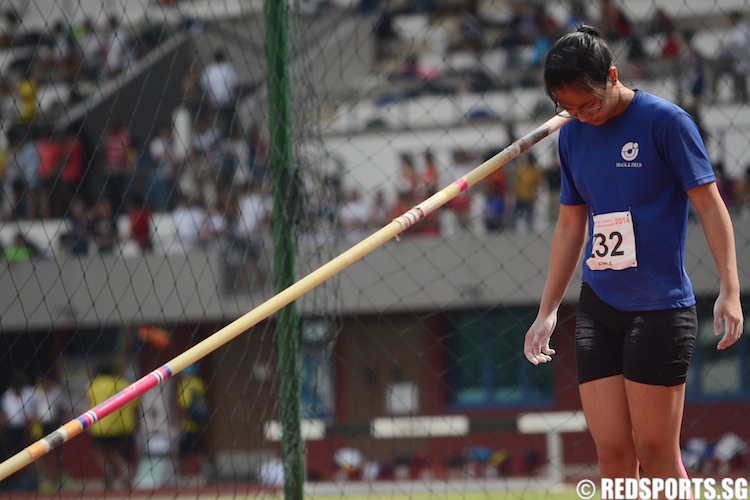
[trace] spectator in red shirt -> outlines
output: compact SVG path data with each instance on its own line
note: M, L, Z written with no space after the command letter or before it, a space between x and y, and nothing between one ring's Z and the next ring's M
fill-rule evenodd
M151 220L151 211L147 203L142 196L138 194L134 194L130 199L129 205L130 219L130 238L137 243L144 254L150 251L152 247L150 218Z
M74 129L68 127L63 134L60 141L61 155L61 163L60 178L58 183L60 187L59 191L61 200L61 207L64 212L68 211L71 202L75 195L78 193L83 176L85 165L85 159L83 147Z
M106 170L106 181L105 192L111 203L115 217L125 209L124 205L132 175L133 143L130 133L122 124L115 120L111 122L110 127L105 138Z
M60 205L58 197L55 193L57 185L63 158L61 144L58 136L48 129L45 129L40 132L40 136L37 142L37 148L40 160L38 172L38 178L40 183L38 203L37 207L38 215L44 218L49 218L61 215Z

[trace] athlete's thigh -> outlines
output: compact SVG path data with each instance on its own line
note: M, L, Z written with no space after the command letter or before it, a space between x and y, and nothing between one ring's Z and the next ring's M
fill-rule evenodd
M599 454L621 454L625 455L633 452L633 436L624 377L620 375L615 375L579 384L579 390L583 408L589 429L594 440Z
M669 386L645 384L625 379L625 387L636 448L658 450L662 453L669 453L679 454L679 441L683 412L685 393L685 384Z

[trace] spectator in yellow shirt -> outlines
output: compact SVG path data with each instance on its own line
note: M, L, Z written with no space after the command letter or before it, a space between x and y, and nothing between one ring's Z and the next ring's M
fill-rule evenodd
M133 474L134 458L134 435L138 425L139 417L139 403L137 398L91 426L90 433L93 441L95 458L104 474L106 488L117 487L129 488ZM111 366L106 363L99 369L98 375L92 380L87 392L88 401L92 408L100 404L128 387L129 383L121 377L115 374Z

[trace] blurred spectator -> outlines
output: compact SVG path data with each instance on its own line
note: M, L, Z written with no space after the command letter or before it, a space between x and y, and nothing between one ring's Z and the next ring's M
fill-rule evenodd
M465 190L449 201L447 205L452 211L456 217L460 229L470 229L471 196L468 190ZM454 181L461 178L473 169L472 156L466 151L461 149L455 151L453 157L453 162L450 169L451 177Z
M22 210L25 217L30 218L36 217L40 210L41 197L40 196L41 182L39 178L39 171L41 160L38 149L38 144L34 134L33 129L28 129L21 127L17 127L11 134L14 138L15 144L21 143L20 148L15 150L15 160L18 164L21 170L23 176L25 188L23 206Z
M500 39L500 44L507 52L506 69L518 68L522 65L521 49L526 43L524 32L524 23L527 7L525 2L518 0L511 0L510 5L510 13L509 20L505 28L505 32Z
M133 146L133 141L130 133L126 127L116 119L112 119L104 138L105 156L106 166L104 192L112 205L113 214L116 216L125 210L124 202L126 200L132 178L134 153Z
M305 17L315 18L319 15L320 11L320 0L300 0L300 11Z
M70 26L61 21L56 21L53 25L50 33L51 41L50 51L48 55L50 62L50 77L52 81L57 82L73 83L77 75L77 52L75 49L73 35L70 30Z
M705 85L705 64L703 56L694 44L692 32L687 32L683 34L683 42L679 60L679 74L680 78L678 103L686 110L697 119L700 115Z
M136 242L143 255L152 250L151 217L150 205L141 194L135 193L129 198L129 204L130 239Z
M678 34L675 30L671 30L665 34L664 39L662 43L662 47L660 56L665 59L675 59L679 58L681 50L681 46Z
M69 210L66 215L66 223L67 231L61 238L62 245L71 255L88 255L89 251L89 218L86 206L84 202L81 198L76 196L72 199Z
M260 483L263 488L267 488L271 490L278 490L284 487L284 463L280 457L274 457L265 461L260 465L257 473Z
M40 214L43 218L58 217L62 215L62 209L60 193L61 187L59 178L64 158L59 133L44 127L40 130L36 145L40 159L37 175L39 179L39 202L37 206L40 210Z
M16 40L16 36L19 32L22 26L13 6L9 6L4 8L3 12L0 15L0 49L3 49L13 47Z
M333 463L336 468L336 481L344 481L354 479L361 479L362 466L364 465L364 455L357 449L350 447L345 447L336 450L333 457Z
M86 18L83 23L82 32L77 41L81 57L82 67L79 73L79 77L96 82L103 69L105 51L103 43L102 36L96 29L93 22L90 18Z
M392 219L390 216L389 208L385 199L384 193L382 189L375 190L375 192L369 211L367 218L367 222L369 230L372 231L378 230L388 224Z
M202 73L200 82L203 89L207 92L208 102L212 109L217 113L221 123L222 130L229 131L234 120L236 101L238 96L239 84L239 77L233 64L226 59L225 53L221 50L215 50L212 63L206 66Z
M485 196L484 223L485 229L490 232L499 232L503 230L505 226L507 203L507 175L504 168L497 168L487 176L483 182L483 187ZM487 157L492 157L490 152Z
M621 8L617 4L617 0L601 0L600 5L601 13L601 17L599 21L599 28L608 40L615 42L620 41L626 43L627 47L627 59L632 65L632 78L644 78L648 76L648 71L646 65L646 55L638 25L634 24Z
M501 232L505 226L505 212L506 206L505 197L496 184L491 182L485 182L482 184L485 196L485 205L483 219L486 232Z
M617 0L600 0L600 5L601 17L599 21L600 28L606 39L613 41L626 41L634 35L632 23L622 10L616 3Z
M181 81L182 95L182 103L188 111L192 120L195 120L202 111L202 91L200 82L202 70L197 61L193 61L188 71Z
M193 197L189 199L180 192L177 196L177 202L176 206L172 212L172 217L174 224L178 241L184 253L189 253L198 245L200 232L201 228L205 222L206 216L206 212L201 201L198 197Z
M197 118L187 154L179 173L179 185L182 192L187 196L199 196L204 200L212 202L217 193L216 189L219 179L219 172L221 167L222 157L220 145L222 134L206 116L202 115Z
M181 431L179 441L179 448L181 484L186 484L193 478L199 486L205 478L215 479L216 471L213 455L210 451L211 443L205 436L206 428L210 418L210 411L208 406L205 383L199 372L198 365L194 364L186 367L181 373L179 386L177 390L177 405L180 412ZM206 470L205 466L210 466L212 470Z
M215 202L215 198L226 196L231 190L234 183L234 178L238 169L238 164L239 158L237 154L238 148L245 149L245 145L239 128L233 126L229 136L223 137L219 140L216 151L213 157L214 166L212 175L214 176L216 189L212 196L211 202ZM247 172L246 168L243 173Z
M663 35L675 30L675 25L668 13L662 7L657 7L652 19L650 32L653 34L661 34Z
M419 175L416 170L412 156L406 153L402 153L400 156L400 166L399 175L396 188L400 194L404 194L405 198L412 204L417 201L417 195L420 184L420 180Z
M119 232L117 223L117 219L113 211L111 202L106 196L102 196L97 201L94 206L89 222L88 233L95 245L98 253L102 255L114 253L115 247L119 242Z
M439 188L439 172L437 162L433 154L430 150L426 150L423 155L424 165L420 177L421 184L420 189L420 197L424 199L428 198L438 192Z
M250 175L252 179L261 183L261 185L268 185L270 182L269 162L270 148L269 144L264 138L260 127L256 125L252 125L249 130L247 138L248 152L248 161L247 166L250 170Z
M149 147L145 146L142 148L134 145L131 150L130 158L132 171L125 199L125 206L122 213L129 213L131 206L131 202L134 196L138 196L146 202L151 194L152 187L154 183L155 164L152 160Z
M683 37L681 37L674 23L669 15L661 8L657 8L652 20L649 34L654 35L658 35L663 37L661 53L661 58L674 59L680 57L681 53Z
M218 196L209 206L204 221L199 231L199 239L202 246L207 249L218 248L225 253L228 250L233 242L233 236L234 228L238 218L236 202L233 195Z
M386 10L380 12L378 19L375 23L374 30L376 40L375 45L375 56L376 62L382 62L388 58L393 56L395 51L394 48L395 43L401 38L394 21L394 14Z
M130 65L132 49L132 38L129 32L115 16L110 16L108 20L108 31L105 35L105 42L103 76L106 78L112 78L126 71Z
M565 31L570 32L575 31L580 26L584 24L590 24L591 22L586 10L586 3L581 0L572 0L569 5L569 14L565 26Z
M528 152L519 158L517 166L514 173L514 192L515 204L513 214L513 227L517 230L519 221L524 220L529 231L534 231L534 214L538 191L544 179L543 173L539 167L535 156L532 152Z
M339 218L341 229L346 240L350 243L356 243L364 239L368 234L368 228L367 224L369 212L369 207L366 201L362 197L360 192L356 187L349 190L346 201L339 207Z
M459 15L458 38L449 44L449 51L468 51L478 57L482 52L484 44L483 45L484 32L482 24L479 19L478 14L479 0L464 0L464 4Z
M28 445L31 427L35 419L34 389L28 382L25 374L21 372L12 378L9 386L0 399L0 420L4 433L4 439L0 440L2 451L3 460L8 459L24 449ZM31 489L36 485L31 467L26 467L8 479L8 485L16 489Z
M35 390L36 419L41 426L41 436L47 436L64 424L68 418L72 416L73 410L70 398L66 395L58 382L52 376L48 375L40 378ZM53 494L63 489L69 489L71 485L71 476L64 471L62 464L62 447L57 447L39 459L38 464L40 468L40 492L48 494Z
M390 205L389 210L389 219L391 220L395 219L399 217L405 213L413 207L412 201L407 192L397 192L395 201ZM413 231L408 231L401 234L413 234Z
M13 243L5 248L4 252L6 261L10 263L13 262L27 262L33 259L42 257L42 253L37 246L26 238L21 232L17 232L14 237Z
M37 114L38 106L38 87L41 79L40 70L40 66L30 61L25 69L24 74L15 91L17 98L15 104L18 124L27 126L32 124Z
M233 192L235 186L242 185L246 185L250 180L251 175L250 162L250 146L239 121L235 121L231 129L227 138L223 141L222 146L223 165L224 175L230 176L227 188Z
M168 127L162 126L155 137L149 142L148 151L153 167L153 181L148 191L147 201L151 204L157 213L173 209L173 196L175 187L174 180L177 169L178 159L172 140L172 130Z
M533 6L526 23L527 27L525 37L529 42L533 48L533 50L529 64L533 68L540 67L545 56L553 41L557 39L561 33L557 21L548 13L546 5L541 3Z
M3 198L0 204L0 211L3 217L15 219L24 217L26 213L26 187L25 168L21 162L24 161L22 154L25 142L25 133L23 129L14 126L7 134L9 145L2 178Z
M429 92L438 94L445 91L437 81L441 75L440 68L424 64L420 62L420 55L413 53L408 55L401 66L399 71L396 76L405 80L419 82L421 85L421 90L424 94Z
M195 121L193 128L193 132L189 144L189 150L199 157L204 158L210 158L217 151L221 140L224 136L222 129L211 118L211 113L202 113Z
M714 68L713 90L714 102L718 95L718 82L725 74L729 74L732 79L734 93L732 101L744 103L748 102L747 78L750 71L750 52L748 48L750 44L750 25L744 20L742 11L734 11L729 14L730 25Z
M10 130L17 121L18 113L15 91L8 80L4 78L0 78L0 127L4 130Z
M252 283L263 284L266 280L266 270L261 264L262 251L264 246L265 235L269 226L271 200L266 191L266 187L259 181L255 179L246 187L239 187L237 198L238 214L234 232L234 246L233 251L239 258L235 260L237 267L233 287L247 287Z
M402 65L399 74L403 78L409 80L415 80L419 79L419 54L413 53L407 56Z
M437 163L433 154L430 150L426 150L423 155L424 161L424 165L420 174L420 186L418 198L420 202L430 197L439 191L439 175ZM421 227L420 230L421 234L428 234L435 235L440 234L441 230L440 223L440 208L431 213L420 223Z
M58 190L62 212L60 215L64 215L67 211L71 201L81 188L85 169L85 156L83 146L77 135L77 132L72 125L64 130L60 137L61 158L62 156L59 179L56 182L60 185Z
M134 475L133 467L136 462L134 455L134 435L138 425L140 408L138 398L128 403L92 425L89 429L93 442L93 455L103 474L106 488L120 487L129 489L131 485L131 479ZM127 388L129 383L115 372L111 365L104 363L99 369L97 374L92 381L87 391L88 407L93 408Z
M719 438L714 447L713 451L713 455L716 462L716 474L724 476L730 473L733 461L744 462L750 448L746 442L736 434L732 432L727 432Z

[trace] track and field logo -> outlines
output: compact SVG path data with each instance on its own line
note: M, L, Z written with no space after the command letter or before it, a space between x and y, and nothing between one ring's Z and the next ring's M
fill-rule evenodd
M636 142L627 142L621 149L621 155L623 159L627 162L631 162L638 156L639 152L639 144Z

